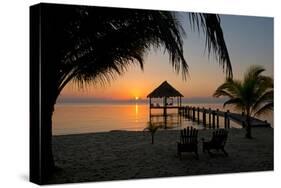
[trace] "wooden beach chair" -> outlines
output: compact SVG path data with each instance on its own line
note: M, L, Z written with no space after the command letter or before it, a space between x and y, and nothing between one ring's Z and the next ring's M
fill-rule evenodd
M199 159L198 150L198 142L197 138L198 134L198 130L195 130L197 129L191 127L187 127L180 131L180 140L181 141L177 142L177 150L178 155L180 158L181 160L181 153L184 152L194 152L196 156L196 159Z
M210 141L206 142L202 138L203 144L203 152L209 151L208 152L210 156L214 156L213 155L210 151L211 150L217 150L217 151L221 150L225 155L226 156L228 156L228 154L225 150L224 148L227 140L228 135L228 131L224 129L219 129L213 132L213 134L212 139Z

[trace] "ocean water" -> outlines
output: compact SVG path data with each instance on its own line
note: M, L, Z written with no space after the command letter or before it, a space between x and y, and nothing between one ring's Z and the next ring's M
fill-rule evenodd
M164 112L161 110L152 110L152 115L150 118L148 104L142 103L130 103L120 104L116 103L112 104L108 103L61 103L55 105L55 110L53 116L53 135L60 135L75 134L99 132L105 132L115 130L141 131L151 122L154 124L162 125L167 128L174 129L179 129L188 126L192 126L200 129L204 129L203 124L198 124L178 115L176 108L168 111L168 115L166 119L160 115ZM199 104L187 104L191 106L201 107L224 110L224 111L229 110L233 112L235 110L228 108L223 108L222 104L218 103L213 104L209 103L201 103ZM273 126L273 114L269 114L258 118L268 121ZM241 126L231 121L230 124L232 128L241 128ZM219 121L220 127L224 127L224 119L220 117ZM208 123L208 116L207 121Z

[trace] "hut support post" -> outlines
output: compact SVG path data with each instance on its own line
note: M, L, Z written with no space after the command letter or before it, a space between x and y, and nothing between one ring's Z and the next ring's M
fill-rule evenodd
M182 104L182 97L180 95L179 100L179 105L181 108Z
M177 101L177 105L178 109L177 107L178 111L178 114L180 114L181 110L179 103L179 97L176 97ZM174 105L173 103L172 105Z
M209 108L209 128L211 128L211 108Z
M166 107L167 103L167 97L164 97L163 100L163 113L165 117L167 114L167 105Z
M149 113L151 116L151 98L149 98Z
M192 121L195 121L195 107L192 107Z

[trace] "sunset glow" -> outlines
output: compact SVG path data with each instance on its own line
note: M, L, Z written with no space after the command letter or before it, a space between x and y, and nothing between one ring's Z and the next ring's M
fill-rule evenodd
M189 66L189 76L185 82L180 74L176 74L169 62L169 56L163 53L163 50L151 50L145 58L144 70L142 71L139 66L130 66L125 73L113 80L108 84L104 86L98 85L90 85L80 90L73 82L67 85L62 92L59 99L68 98L91 98L109 100L135 100L146 99L146 96L164 81L166 80L183 94L185 98L189 98L202 97L211 98L214 91L225 79L225 74L215 59L204 54L204 39L190 30L188 39L184 40L184 49L186 59ZM261 65L267 70L263 73L269 76L273 76L273 24L272 19L266 18L238 16L228 16L222 15L221 19L224 32L225 38L231 58L234 77L237 79L243 77L244 70L251 65Z
M274 77L274 17L245 16L215 13L173 11L141 8L101 4L97 6L53 3L40 3L29 6L29 81L24 87L29 89L29 94L20 89L16 92L9 90L21 85L18 81L27 78L19 75L13 70L21 69L12 60L22 50L17 49L18 36L12 38L6 48L11 48L13 52L3 64L14 64L13 68L2 70L11 74L3 80L9 87L2 87L3 93L10 93L12 101L2 96L10 105L3 110L13 112L3 124L3 133L9 135L4 144L11 150L26 150L10 143L11 140L18 140L17 134L25 124L29 122L30 160L30 182L40 185L125 180L136 180L146 178L156 178L245 172L274 171L274 139L277 114L274 102L276 81ZM5 131L19 116L25 117L13 131ZM9 9L6 17L17 16L14 7ZM23 95L25 106L18 105L19 97ZM221 185L225 187L238 180L234 179ZM17 113L17 109L24 107L24 113ZM17 155L11 155L12 165ZM24 63L27 58L21 58L20 63ZM19 33L26 33L26 31L18 29ZM271 185L269 180L263 185ZM10 163L6 169L12 169ZM10 21L10 25L18 24ZM16 82L9 82L13 78Z

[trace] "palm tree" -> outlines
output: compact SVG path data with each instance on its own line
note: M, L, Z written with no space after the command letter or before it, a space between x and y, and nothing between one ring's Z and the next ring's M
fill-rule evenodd
M144 130L145 131L149 131L151 134L151 144L154 144L154 136L157 131L161 126L153 124L154 123L149 122L148 125Z
M213 95L215 97L225 96L229 98L224 104L224 106L229 105L233 105L236 109L240 110L246 114L246 138L252 138L251 131L251 123L250 118L261 115L273 110L273 79L270 77L261 74L266 70L261 66L257 66L255 65L250 67L246 72L242 81L238 80L228 79L223 84L218 87Z
M42 39L40 52L42 57L41 68L45 71L40 73L43 86L40 91L41 96L41 133L40 137L44 146L41 155L37 154L42 162L43 176L51 173L54 168L54 164L52 152L52 115L54 110L54 106L58 97L65 86L70 82L75 82L82 87L88 84L105 84L125 72L130 64L139 64L142 70L144 62L143 57L152 48L163 48L169 55L169 59L172 66L177 73L181 70L183 79L185 79L188 73L188 66L183 54L183 46L182 38L185 34L179 20L179 13L163 11L139 10L78 6L73 6L41 4L41 33ZM206 46L209 53L213 53L217 57L218 61L225 71L227 76L232 77L232 71L231 64L220 24L219 16L214 14L189 14L191 26L195 28L201 28L206 36Z

